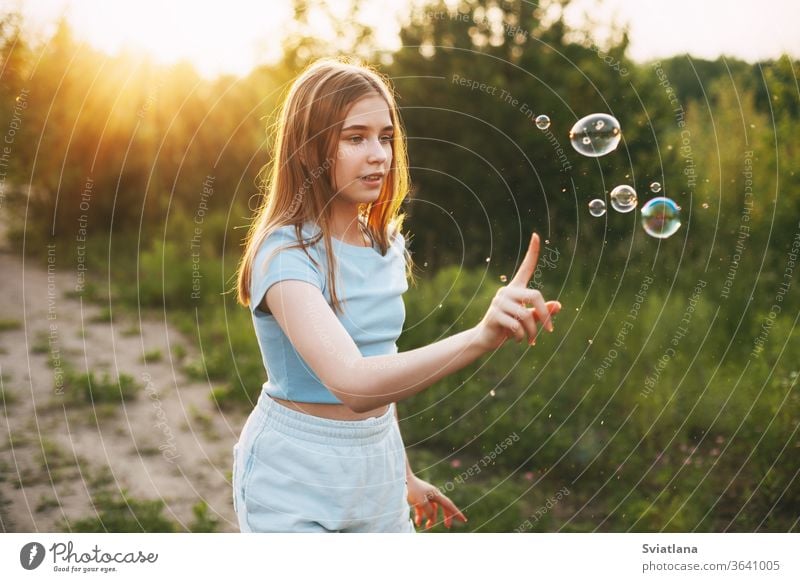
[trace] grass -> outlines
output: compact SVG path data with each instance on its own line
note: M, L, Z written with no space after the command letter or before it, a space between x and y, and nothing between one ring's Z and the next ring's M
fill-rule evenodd
M49 339L48 333L44 331L40 331L36 333L33 343L31 345L30 350L32 354L43 354L49 352L50 348Z
M159 349L154 349L144 352L141 361L143 364L159 362L163 360L163 352Z
M96 314L89 318L90 323L106 323L112 321L112 310L108 307L104 307Z
M36 513L40 513L45 512L51 509L56 508L61 506L58 500L54 497L42 495L39 500L35 508Z
M16 319L0 318L0 332L3 332L17 330L22 328L22 322Z
M106 532L123 533L172 533L182 531L180 524L164 516L165 502L161 499L154 500L136 499L124 489L118 492L106 490L99 492L93 496L93 505L97 514L65 524L62 520L61 526L64 531L68 530L79 533L102 533ZM215 532L218 527L218 519L209 514L208 506L205 501L200 501L191 508L195 519L189 526L189 532Z
M171 348L174 359L180 362L187 356L187 350L184 345L179 343L174 343Z
M144 532L148 533L163 532L173 533L177 531L176 524L162 515L164 508L164 500L139 500L130 496L126 490L122 490L119 494L104 490L93 496L92 502L97 515L70 522L68 527L62 529L80 533L101 533L108 532L121 533Z
M209 413L204 413L198 409L193 405L190 406L189 414L192 425L196 425L205 438L211 441L219 440L220 436L214 428L213 420Z
M141 330L138 324L132 324L127 327L123 329L121 333L125 337L132 337L136 336L141 335Z
M85 461L80 459L76 462L74 456L55 441L43 437L36 443L28 443L34 446L38 443L38 449L34 455L35 462L32 466L21 469L13 485L17 488L24 488L39 484L55 483L74 478L78 473L79 466L85 466Z
M63 390L69 401L75 403L93 403L97 404L108 403L116 404L135 399L142 390L140 384L136 382L132 376L122 373L115 380L107 371L97 375L92 371L85 373L79 373L65 365Z
M10 406L19 402L19 398L15 391L11 390L7 384L8 378L4 377L0 380L0 402L5 406Z

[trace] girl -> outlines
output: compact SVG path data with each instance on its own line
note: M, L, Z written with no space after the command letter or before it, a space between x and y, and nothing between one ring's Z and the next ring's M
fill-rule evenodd
M250 307L268 378L234 448L233 501L242 532L414 532L409 504L414 507L416 526L425 518L427 529L435 523L441 508L446 528L456 519L467 522L461 511L434 486L416 477L408 464L397 422L395 403L413 395L500 346L511 336L534 343L538 323L552 332L551 316L561 308L558 302L545 302L540 292L526 287L535 269L540 239L534 234L519 272L508 286L499 290L482 321L476 327L424 347L398 354L396 344L406 316L402 299L410 269L399 208L410 187L405 140L393 94L384 78L365 66L328 58L312 65L295 80L283 104L266 194L250 229L238 275L238 301Z

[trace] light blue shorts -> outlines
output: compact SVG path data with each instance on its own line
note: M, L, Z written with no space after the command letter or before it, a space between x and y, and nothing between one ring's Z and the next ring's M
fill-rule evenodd
M354 421L331 420L298 412L281 405L262 392L233 449L233 501L241 532L415 532L407 499L404 446L394 414L394 403L383 416Z

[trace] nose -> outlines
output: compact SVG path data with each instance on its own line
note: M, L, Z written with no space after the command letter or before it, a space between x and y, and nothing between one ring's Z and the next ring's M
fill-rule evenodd
M370 140L369 145L368 157L367 161L370 163L382 163L386 161L388 157L386 149L380 139L375 140Z

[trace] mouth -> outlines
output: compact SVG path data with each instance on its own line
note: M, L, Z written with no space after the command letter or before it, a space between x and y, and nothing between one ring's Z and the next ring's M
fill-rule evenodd
M382 181L384 177L384 173L380 172L361 176L360 179L361 181L369 185L374 185L378 184Z

